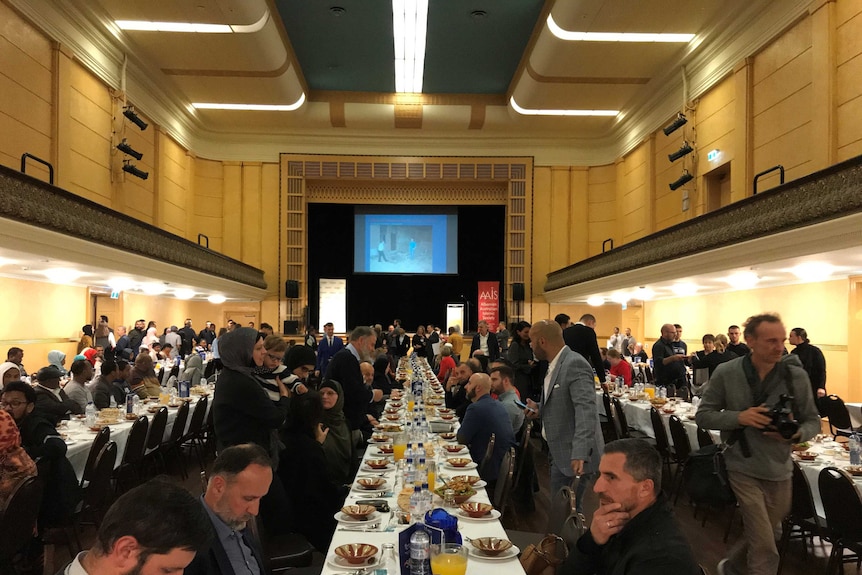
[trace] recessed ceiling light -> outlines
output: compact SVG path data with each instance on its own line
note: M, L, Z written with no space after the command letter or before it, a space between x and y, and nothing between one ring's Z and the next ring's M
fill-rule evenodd
M121 277L116 277L108 280L108 286L112 288L112 290L117 291L125 291L131 289L134 285L134 281L129 278Z
M529 109L521 107L515 100L514 95L510 99L510 103L513 109L518 113L524 115L549 116L580 116L587 117L591 116L606 117L612 117L617 115L621 112L618 110L597 110L575 109Z
M630 298L629 294L625 292L617 292L611 296L612 301L624 305L627 303Z
M151 282L149 283L144 283L140 284L140 288L145 294L154 296L163 294L166 289L164 285L160 283L156 282Z
M215 304L221 304L225 302L226 300L225 296L218 294L213 294L215 295L211 295L207 298L210 303Z
M753 271L741 271L733 274L723 279L732 287L743 289L754 287L760 281L760 277Z
M828 279L834 271L835 267L826 262L814 262L805 262L798 265L790 270L798 279L806 281L822 281Z
M305 95L303 92L294 104L281 105L259 104L245 104L223 103L201 103L197 102L190 104L194 109L213 110L253 111L294 111L300 108L305 103Z
M73 282L82 276L84 274L77 270L70 268L53 268L45 270L41 272L50 282L61 284L69 283Z
M177 289L174 291L174 295L177 299L186 300L193 298L196 295L194 291L190 289Z
M568 31L562 28L554 21L553 16L549 15L547 21L548 28L554 36L562 40L569 41L618 42L655 43L687 43L694 39L695 34L652 33L625 33Z
M254 33L263 29L270 17L269 11L265 10L262 16L258 21L248 25L236 25L201 23L128 20L117 20L113 23L122 30L185 33L217 33L221 34L228 33Z
M595 307L598 307L603 305L605 301L603 297L599 296L590 296L587 300L588 305Z
M652 300L655 295L654 290L641 286L631 294L631 298L639 300L646 301Z
M674 294L681 297L692 296L697 292L699 288L695 283L686 282L682 283L674 284L671 288Z

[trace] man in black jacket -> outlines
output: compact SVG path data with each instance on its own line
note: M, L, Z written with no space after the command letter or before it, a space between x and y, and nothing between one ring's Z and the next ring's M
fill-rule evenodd
M54 426L61 420L69 420L71 414L84 414L85 409L75 401L69 398L59 385L62 375L56 366L48 366L40 369L36 375L37 384L34 388L36 393L35 407L38 412Z
M661 491L661 460L657 451L642 439L622 439L606 444L599 468L600 474L593 489L599 496L600 506L594 515L588 532L580 537L558 572L559 575L627 575L695 575L701 572L685 537L673 518L671 506Z
M360 362L371 360L377 336L369 326L358 326L351 332L348 345L336 353L329 362L323 379L333 379L339 382L342 386L344 394L344 404L343 411L354 440L358 446L362 441L361 433L370 436L371 429L367 414L370 403L381 401L383 395L381 389L373 389L365 383L360 367Z
M573 351L580 353L590 364L596 372L600 380L604 381L605 371L604 364L598 344L595 330L596 322L596 318L591 314L583 314L578 322L563 329L563 338L566 345Z
M808 374L812 389L813 396L816 403L819 398L826 396L826 365L824 356L822 352L818 347L811 345L805 329L799 327L795 327L789 332L788 342L795 346L791 353L797 355L802 363L804 369Z

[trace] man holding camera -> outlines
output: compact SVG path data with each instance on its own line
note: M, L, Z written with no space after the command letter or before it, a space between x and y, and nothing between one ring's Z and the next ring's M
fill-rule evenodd
M719 575L749 574L754 575L774 575L777 571L779 560L774 534L791 507L792 481L791 444L807 440L820 432L820 419L814 403L808 377L798 360L791 355L784 356L785 328L777 314L760 314L749 318L744 325L744 337L751 351L746 356L737 358L718 366L705 389L696 417L698 427L721 430L722 440L733 443L724 454L730 483L738 502L746 533L737 542L718 566Z

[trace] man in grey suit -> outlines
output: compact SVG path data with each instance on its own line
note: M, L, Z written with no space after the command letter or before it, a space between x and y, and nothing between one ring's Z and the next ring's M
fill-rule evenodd
M537 359L550 362L544 381L541 405L527 399L529 418L541 417L543 426L542 434L548 443L551 461L550 470L550 485L552 494L556 494L561 487L571 484L574 478L584 474L593 474L598 468L604 445L597 409L592 368L584 357L568 348L564 343L561 328L556 322L544 320L532 324L530 331L531 346ZM578 502L587 482L580 481L578 487Z

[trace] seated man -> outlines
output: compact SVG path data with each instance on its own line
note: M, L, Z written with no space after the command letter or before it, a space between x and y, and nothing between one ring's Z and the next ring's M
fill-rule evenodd
M86 360L79 360L73 362L69 370L72 378L64 387L63 391L69 398L77 403L84 411L88 403L94 400L91 393L86 384L93 378L94 372L93 366Z
M268 492L273 476L272 463L264 448L254 444L240 444L222 450L213 465L205 493L201 497L201 503L216 534L208 549L202 550L185 570L185 575L228 575L265 574L263 551L260 542L247 525L258 514L261 498Z
M117 397L114 394L114 389L113 382L118 374L117 364L113 358L106 357L103 361L100 367L101 374L93 383L91 389L95 407L99 410L110 407L111 398L114 397L116 406L123 408L125 404L125 395L120 401L116 401Z
M503 365L499 365L491 368L490 373L490 377L491 391L497 395L497 399L505 409L509 416L512 426L513 432L517 435L522 427L525 416L523 409L514 403L518 398L517 391L513 384L514 378L514 372L510 367Z
M97 575L113 573L160 574L180 574L197 554L208 547L212 537L212 527L204 509L196 498L181 486L154 479L127 492L113 503L99 526L95 543L89 551L83 551L60 573L64 575Z
M600 506L594 515L588 532L581 536L558 571L559 575L627 574L634 575L696 575L701 573L686 539L673 517L670 503L661 492L661 479L662 463L659 453L645 441L638 439L623 439L607 443L599 465L600 475L593 488L599 496Z
M609 372L609 373L613 378L622 377L625 385L630 387L632 384L632 369L630 364L623 359L619 351L615 349L609 349L607 353L608 360L611 366Z
M496 435L492 458L488 468L482 471L484 480L490 483L496 481L504 454L516 444L515 436L506 410L501 404L490 397L491 379L486 373L476 373L471 376L466 388L468 398L473 402L468 406L457 434L458 442L468 446L472 460L482 463L492 433Z
M85 408L67 396L65 392L59 387L61 375L60 371L54 366L48 366L40 369L36 375L37 384L34 389L36 394L35 405L37 411L54 426L61 420L69 420L71 414L85 414Z

